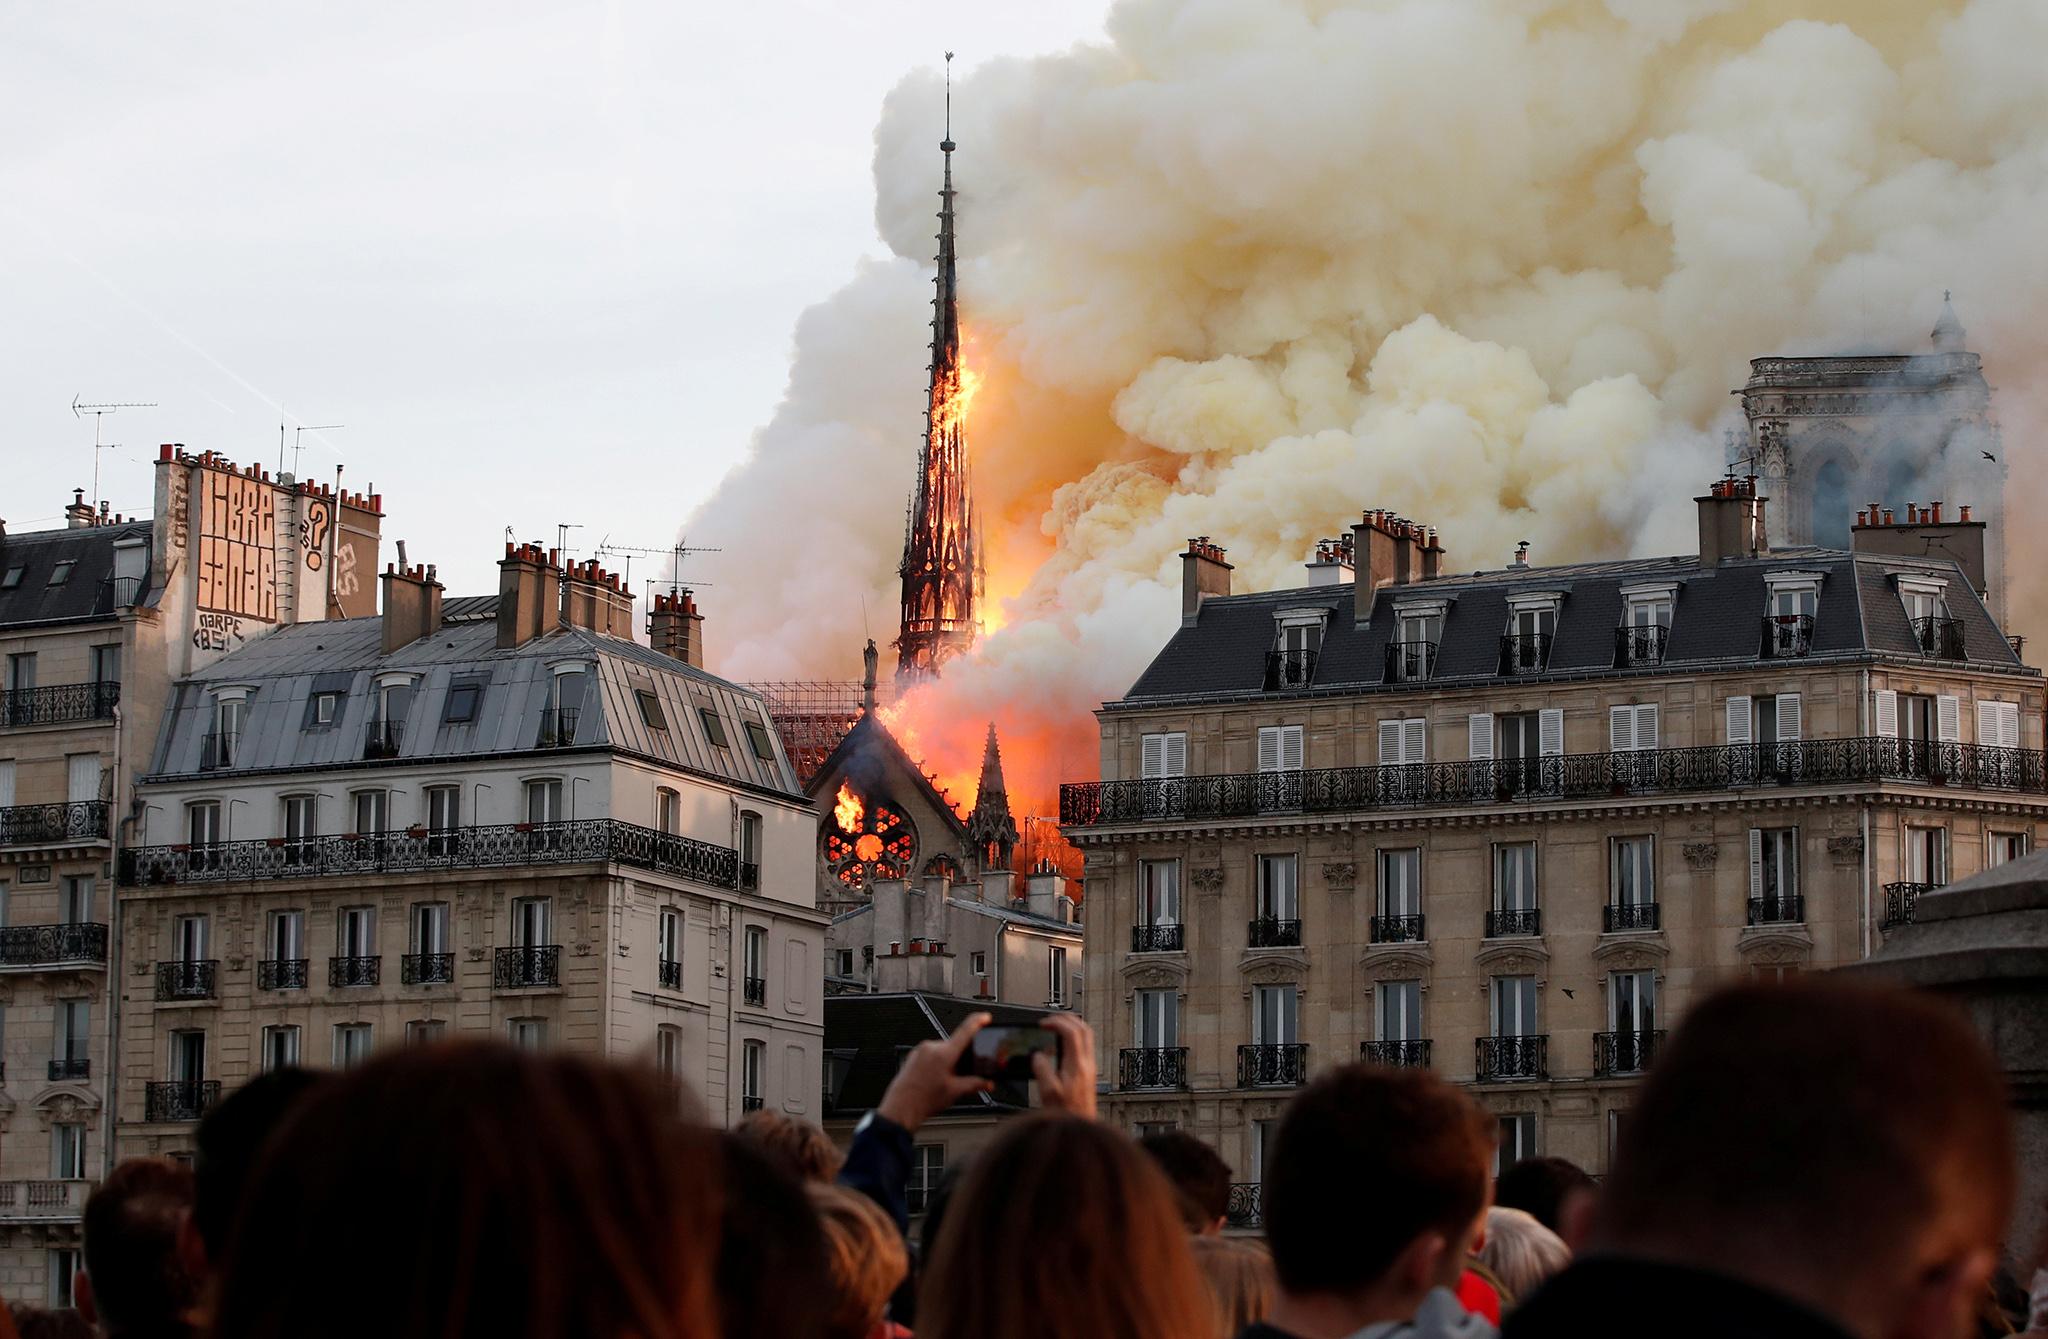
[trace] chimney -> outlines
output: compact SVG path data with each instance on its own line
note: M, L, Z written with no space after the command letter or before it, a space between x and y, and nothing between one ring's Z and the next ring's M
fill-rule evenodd
M1338 537L1318 541L1314 558L1306 566L1310 585L1318 587L1351 583L1355 578L1353 535L1346 534Z
M1435 527L1426 528L1425 536L1421 549L1422 570L1421 579L1426 581L1437 579L1441 574L1444 550Z
M1511 561L1511 566L1520 569L1526 569L1529 565L1528 558L1531 545L1530 541L1524 540L1518 543L1516 550Z
M1212 543L1208 535L1189 539L1187 549L1182 555L1183 595L1183 627L1195 626L1202 602L1207 598L1230 595L1232 566L1225 560L1225 549Z
M682 588L673 595L654 594L648 621L652 649L697 668L703 668L703 617L695 605L692 591Z
M505 558L500 561L501 573L496 645L501 648L515 647L554 631L560 624L559 576L554 550L544 551L534 544L515 545L507 542Z
M381 524L383 517L381 495L373 491L357 493L337 489L335 520L337 531L334 543L338 563L327 568L332 581L336 565L353 562L354 570L366 573L377 572L380 560ZM378 613L373 603L377 593L370 582L362 581L351 590L344 585L328 587L330 603L343 618L366 617Z
M1698 508L1699 560L1702 566L1711 567L1734 558L1769 555L1765 516L1768 499L1756 494L1756 477L1728 475L1711 484L1709 494L1695 499Z
M568 565L562 574L562 621L567 626L585 629L602 635L632 640L632 594L622 586L618 577L602 568L595 559Z
M1374 592L1383 587L1408 585L1440 575L1443 550L1433 530L1383 509L1364 512L1360 523L1352 527L1352 549L1357 574L1354 580L1354 615L1360 627L1370 620Z
M1013 874L1008 871L987 871L980 876L980 898L983 903L990 906L1007 909L1011 904L1013 896Z
M429 566L404 569L388 563L381 580L382 651L386 654L437 632L442 625L443 587L436 578L436 568Z
M88 528L95 524L95 515L94 508L83 500L83 489L74 489L74 501L64 509L68 529Z
M1070 924L1072 919L1073 899L1067 894L1067 881L1055 871L1031 873L1027 879L1027 910L1032 914Z
M1960 505L1957 516L1945 518L1940 501L1923 508L1910 502L1906 506L1904 523L1896 523L1894 510L1873 504L1860 513L1851 532L1851 548L1854 553L1901 557L1954 559L1974 591L1988 600L1988 568L1986 560L1986 522L1972 519L1972 505Z

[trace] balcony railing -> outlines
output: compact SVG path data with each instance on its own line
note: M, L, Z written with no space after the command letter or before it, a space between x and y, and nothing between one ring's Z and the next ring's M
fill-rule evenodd
M1430 1068L1432 1042L1427 1039L1410 1040L1368 1041L1361 1043L1361 1059L1367 1063L1396 1068Z
M559 986L560 982L560 947L556 945L526 945L497 948L495 952L493 979L494 987L510 989Z
M1188 1087L1188 1047L1165 1047L1161 1048L1125 1048L1119 1052L1119 1087L1123 1089L1184 1089Z
M1385 653L1385 682L1425 682L1432 677L1439 644L1432 641L1397 641L1388 643Z
M1804 922L1803 896L1798 894L1780 894L1748 899L1748 925L1755 926Z
M77 1056L53 1058L48 1063L48 1081L86 1080L90 1074L90 1064L89 1057L81 1055Z
M1665 1035L1664 1031L1623 1031L1596 1033L1594 1037L1594 1072L1597 1077L1641 1073L1649 1068Z
M1230 1187L1226 1216L1226 1226L1254 1231L1263 1227L1262 1196L1262 1185L1257 1183L1233 1183Z
M159 1001L212 999L216 997L218 960L177 960L157 963L155 997Z
M96 616L102 616L137 605L146 593L146 582L144 578L133 576L110 576L101 580L98 590L94 612Z
M0 808L0 846L22 846L53 845L107 839L109 834L108 805L104 800Z
M1896 927L1913 923L1919 897L1943 885L1921 882L1896 882L1884 885L1884 915L1879 929L1887 931Z
M257 965L257 988L264 991L303 990L308 988L309 976L309 959L260 959Z
M1137 924L1132 927L1132 952L1137 953L1185 951L1185 927L1179 923L1160 923L1156 924Z
M1495 909L1487 911L1485 919L1485 937L1492 938L1537 936L1541 934L1541 913L1539 908Z
M220 1100L221 1082L214 1080L153 1082L145 1083L145 1122L154 1123L197 1121Z
M391 759L399 756L403 734L403 722L394 720L373 720L368 725L362 757L366 760Z
M1497 1081L1547 1078L1547 1035L1525 1035L1521 1036L1490 1036L1475 1038L1475 1078L1480 1081Z
M1500 640L1500 675L1510 677L1541 674L1546 667L1552 644L1552 634L1546 633L1504 634Z
M0 1220L73 1220L81 1218L84 1204L97 1183L86 1179L36 1179L0 1182Z
M1419 913L1414 914L1374 915L1369 920L1369 942L1376 944L1423 942L1426 937L1425 917Z
M579 713L577 709L565 708L543 710L535 748L543 749L569 747L574 744Z
M331 988L357 988L378 986L381 981L381 955L338 955L330 958L329 984Z
M0 691L0 728L83 722L99 719L111 719L120 696L120 684L115 680Z
M495 868L599 862L611 862L672 874L722 888L737 888L738 860L735 850L614 820L597 819L555 823L530 823L382 833L374 837L327 836L286 843L282 838L215 843L207 846L169 845L133 848L120 854L119 879L125 885L222 882L336 876L358 877L459 868Z
M410 953L401 956L401 985L420 986L453 983L455 975L455 955L451 952L433 952L429 953Z
M1761 657L1767 659L1799 658L1809 655L1812 649L1815 620L1813 615L1786 614L1766 616L1762 621Z
M669 989L682 989L682 965L679 960L669 959L658 959L658 982L661 987Z
M9 967L27 967L106 963L108 950L108 926L99 923L78 922L47 925L31 925L0 928L0 964Z
M745 976L743 980L743 1003L749 1007L764 1008L767 993L765 978L757 976Z
M1297 1086L1305 1082L1307 1045L1302 1043L1239 1045L1238 1050L1238 1087Z
M1249 920L1247 944L1251 948L1266 948L1299 947L1302 942L1301 920L1260 917Z
M1312 649L1273 650L1267 654L1264 687L1267 692L1296 687L1305 687L1313 682L1318 653Z
M1660 909L1657 903L1610 904L1603 907L1602 933L1615 933L1631 931L1655 931L1660 929Z
M1912 620L1912 625L1916 641L1922 653L1931 657L1949 660L1965 660L1967 651L1963 628L1960 621L1952 618L1929 617Z
M1649 625L1624 625L1615 630L1616 653L1614 665L1618 668L1661 665L1665 660L1670 628L1661 624Z
M759 866L757 862L741 861L738 866L738 887L740 891L754 891L758 889L759 879Z
M1061 823L1068 826L1200 820L1268 815L1307 815L1503 803L1699 793L1781 786L1866 785L1891 782L2048 794L2048 757L2042 750L1875 736L1566 755L1250 773L1066 784L1061 787Z

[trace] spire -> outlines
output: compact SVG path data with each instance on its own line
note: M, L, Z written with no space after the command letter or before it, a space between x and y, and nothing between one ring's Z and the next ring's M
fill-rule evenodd
M988 730L975 805L966 822L966 837L978 853L982 872L1009 869L1018 839L1018 831L1009 807L995 726L991 721Z
M1933 347L1938 352L1964 352L1966 333L1952 307L1950 291L1945 290L1942 310L1931 333Z

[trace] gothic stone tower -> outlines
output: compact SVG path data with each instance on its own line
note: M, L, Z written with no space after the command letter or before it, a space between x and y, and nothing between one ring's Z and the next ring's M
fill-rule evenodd
M1906 503L1970 505L1987 525L1987 580L1993 612L2003 618L2006 570L2003 513L2005 463L1979 355L1966 349L1964 330L1946 298L1928 351L1918 354L1757 358L1740 393L1748 429L1747 449L1773 503L1769 515L1771 544L1850 548L1850 525L1857 508L1876 504L1904 511Z

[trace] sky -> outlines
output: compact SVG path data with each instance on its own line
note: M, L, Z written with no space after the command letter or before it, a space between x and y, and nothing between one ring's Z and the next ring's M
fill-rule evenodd
M740 457L783 393L798 315L846 282L862 258L886 255L875 225L874 129L889 88L954 48L962 72L987 59L1060 51L1101 33L1103 0L1037 0L1021 5L761 0L747 6L557 3L152 6L7 6L0 16L0 369L0 517L15 531L58 525L73 488L92 490L94 425L72 402L154 402L105 417L98 494L126 514L147 513L158 442L279 466L280 426L346 425L285 436L283 466L299 473L384 493L386 561L403 538L414 562L436 562L451 594L494 589L504 531L553 543L562 523L579 554L600 543L661 549ZM913 415L924 391L922 362L903 368L902 393ZM655 569L635 558L635 584Z

